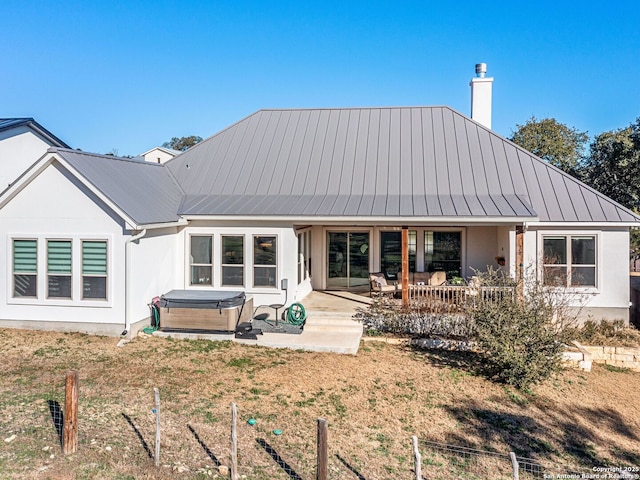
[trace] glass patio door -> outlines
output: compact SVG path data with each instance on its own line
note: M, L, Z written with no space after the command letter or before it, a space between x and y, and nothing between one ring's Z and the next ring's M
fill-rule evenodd
M327 289L349 289L368 286L369 262L369 232L328 232L327 251L328 266L327 273Z

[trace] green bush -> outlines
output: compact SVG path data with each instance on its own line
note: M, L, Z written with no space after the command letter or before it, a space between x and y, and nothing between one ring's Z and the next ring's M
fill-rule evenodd
M514 386L520 389L525 389L548 378L561 369L561 358L563 347L551 325L552 311L544 302L523 300L519 301L514 298L504 298L497 302L481 302L475 306L471 312L475 325L475 338L480 348L486 372L493 380Z

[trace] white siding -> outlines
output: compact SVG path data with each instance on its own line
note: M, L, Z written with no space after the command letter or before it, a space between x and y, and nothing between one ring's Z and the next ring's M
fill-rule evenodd
M0 191L4 190L8 185L16 180L23 172L40 158L51 145L46 142L26 126L20 126L0 133Z

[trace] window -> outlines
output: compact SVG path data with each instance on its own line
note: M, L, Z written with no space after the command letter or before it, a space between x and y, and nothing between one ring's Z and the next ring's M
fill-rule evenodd
M64 298L71 299L72 295L72 242L69 240L47 240L47 294L48 298Z
M221 236L222 262L222 286L244 286L244 236Z
M37 297L37 240L31 239L13 239L13 297Z
M311 229L303 232L298 233L298 284L305 280L311 277Z
M107 299L107 241L82 241L82 299Z
M381 233L380 240L381 238L381 270L388 279L400 279L402 266L402 232L398 231L386 231ZM408 230L409 272L415 272L416 270L417 230Z
M544 274L543 283L547 285L564 286L596 287L596 237L592 235L555 235L543 237L543 270Z
M191 285L212 285L212 248L213 240L211 236L196 236L194 235L190 237L190 257Z
M254 287L276 287L277 265L277 236L253 236L253 243Z
M445 271L448 279L461 275L462 270L461 265L462 250L461 231L424 231L424 257L425 271L431 272L436 271Z

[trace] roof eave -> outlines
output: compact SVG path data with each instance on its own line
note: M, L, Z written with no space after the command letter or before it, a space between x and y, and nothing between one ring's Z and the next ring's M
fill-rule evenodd
M277 222L302 223L312 225L335 224L358 225L381 225L386 226L409 225L462 225L471 224L475 225L500 224L520 224L528 222L537 222L540 218L532 216L508 216L488 217L456 216L450 217L446 216L436 217L396 216L323 216L295 215L196 215L182 214L187 221L196 220L214 221Z

